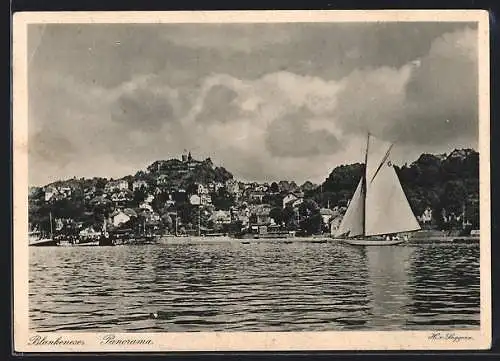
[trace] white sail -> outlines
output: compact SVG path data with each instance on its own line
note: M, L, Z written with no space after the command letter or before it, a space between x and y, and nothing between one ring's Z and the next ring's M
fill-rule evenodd
M351 200L349 204L345 214L336 232L336 236L346 235L346 234L350 237L358 236L364 234L364 202L363 183L363 179L361 179Z
M371 136L369 137L365 176L366 178L365 213L365 235L369 236L420 230L420 226L413 213L399 181L398 177L394 169L390 156L392 144L382 141Z

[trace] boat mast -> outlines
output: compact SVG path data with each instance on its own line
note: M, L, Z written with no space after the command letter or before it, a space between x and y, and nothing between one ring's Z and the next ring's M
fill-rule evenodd
M176 210L175 215L175 236L178 236L178 214Z
M53 230L52 219L52 215L50 211L49 213L50 229L50 237L52 240L53 236Z
M201 205L199 205L198 208L198 237L202 236L201 235Z
M367 170L368 153L369 147L370 133L368 132L367 136L367 140L365 156L365 169L363 177L362 187L363 205L363 234L367 233L366 232L366 193L367 187L366 180Z
M323 220L321 214L321 209L323 206L322 201L323 203L323 188L321 183L320 188L320 220L318 226L319 235L320 234L322 234L322 226Z

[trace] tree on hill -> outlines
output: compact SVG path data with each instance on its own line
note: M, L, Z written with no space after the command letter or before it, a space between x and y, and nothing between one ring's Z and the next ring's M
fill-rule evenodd
M269 216L274 220L276 224L281 225L284 221L283 211L281 207L275 207L271 209L270 212Z
M107 184L107 180L104 178L93 178L94 184L97 190L98 189L104 189L106 184Z
M300 187L301 190L306 193L307 192L314 190L317 187L310 181L305 181Z
M299 227L298 218L298 214L294 208L290 206L287 205L282 211L282 220L285 225L287 229L294 230L295 230Z
M133 193L133 200L134 204L138 205L143 202L146 198L147 194L146 190L143 188L138 188L140 189L136 189Z
M335 168L330 174L323 184L322 189L324 191L332 191L347 190L353 193L363 175L364 169L365 168L364 164L357 163L350 165L342 165Z
M228 192L225 188L218 188L220 189L216 192L212 193L211 197L212 199L212 203L216 209L223 210L229 210L230 207L234 205L235 201L234 196Z
M272 182L270 186L270 191L273 193L278 193L280 192L280 188L278 184L276 182Z

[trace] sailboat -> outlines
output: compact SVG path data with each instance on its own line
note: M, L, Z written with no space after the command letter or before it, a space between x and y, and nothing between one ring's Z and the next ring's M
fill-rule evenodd
M365 246L372 245L394 245L404 242L406 237L400 238L398 234L420 230L420 226L410 206L391 161L391 152L393 144L379 139L368 133L365 157L365 171L360 180L343 218L333 237L348 244Z
M49 238L43 236L42 232L38 231L39 230L31 231L28 234L29 243L29 246L55 246L59 243L55 240L54 241L53 234L52 215L53 214L49 213L50 231L50 237L47 237Z

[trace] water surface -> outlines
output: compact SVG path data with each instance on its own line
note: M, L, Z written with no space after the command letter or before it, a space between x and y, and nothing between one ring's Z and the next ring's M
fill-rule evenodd
M30 247L30 279L29 284L30 328L39 331L102 331L125 332L233 331L281 331L462 329L479 327L479 246L463 244L430 244L414 246L359 247L330 243L270 243L244 244L236 242L220 244L196 244L101 247ZM151 318L150 313L158 313L158 318Z

